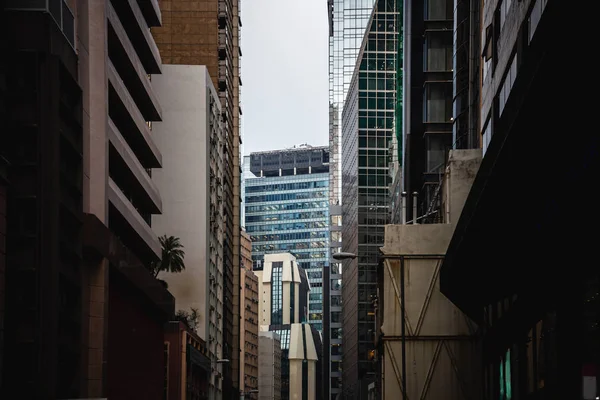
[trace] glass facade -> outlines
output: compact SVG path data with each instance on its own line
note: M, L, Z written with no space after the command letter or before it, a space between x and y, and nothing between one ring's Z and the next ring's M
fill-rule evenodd
M374 316L371 312L377 285L377 270L379 259L379 247L383 246L385 225L389 220L389 159L398 156L390 153L392 138L396 137L397 115L401 106L396 95L399 86L397 73L401 64L401 39L398 35L402 20L401 5L394 0L379 0L373 13L356 66L356 70L347 94L342 117L342 221L343 250L357 255L356 259L347 261L344 266L342 294L343 300L343 314L334 317L343 321L344 339L343 366L343 390L348 398L360 398L358 391L367 387L375 378L374 364L368 359L368 352L373 349Z
M262 159L262 166L256 164L251 172L251 156L244 159L244 181L243 186L245 227L252 240L252 250L253 268L259 270L263 268L264 255L270 253L290 252L296 257L298 265L306 271L311 287L311 296L309 300L309 321L317 330L322 331L323 316L323 300L314 296L323 294L323 270L329 259L329 199L328 147L327 157L323 156L319 162L312 159L300 168L298 163L305 161L296 155L295 162L289 163L289 153L298 152L294 149L275 151ZM283 175L287 170L290 175ZM279 164L272 160L279 160ZM278 175L273 175L274 170Z
M271 320L271 324L276 325L283 323L283 287L282 278L283 262L273 262L272 268L271 287L271 307L272 313Z
M329 25L329 144L331 157L330 168L330 217L331 235L330 240L331 246L330 251L331 255L341 251L342 236L341 227L341 213L340 204L342 200L341 153L341 114L346 95L350 85L366 27L373 9L374 0L328 0ZM342 336L328 337L326 333L324 337L325 351L331 349L329 353L325 355L325 362L331 362L329 374L324 374L324 380L331 382L329 389L329 395L325 394L325 398L336 399L342 388L340 384L341 376L341 371L339 367L341 361L342 345ZM341 283L342 273L342 263L331 258L329 274L325 278L331 278ZM334 305L330 302L331 306L326 302L323 313L337 312L341 311L341 304ZM336 329L341 331L341 321L336 323L329 321L325 319L325 330ZM329 291L331 296L341 297L341 288L339 284Z

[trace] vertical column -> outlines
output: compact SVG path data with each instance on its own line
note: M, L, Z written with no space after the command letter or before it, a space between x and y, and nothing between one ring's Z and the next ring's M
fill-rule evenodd
M108 144L107 135L108 115L107 80L106 67L107 63L106 18L106 0L79 0L77 4L77 45L79 56L79 68L80 84L83 94L83 143L84 165L83 189L84 212L96 215L103 223L108 224L107 182L108 178ZM84 324L84 345L82 383L82 394L88 397L102 397L104 390L106 327L108 284L108 262L104 259L85 259L85 284L88 292L84 294L83 320Z

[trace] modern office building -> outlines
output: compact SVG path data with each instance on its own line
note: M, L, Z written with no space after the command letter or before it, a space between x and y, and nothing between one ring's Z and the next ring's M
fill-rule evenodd
M281 400L281 366L282 358L281 341L279 336L276 332L266 331L259 331L259 385L258 400Z
M374 381L374 366L367 356L374 346L372 302L376 295L379 248L383 243L384 227L389 221L389 197L388 193L390 181L388 168L390 143L397 134L396 120L398 116L397 91L400 18L401 13L396 2L379 0L375 5L369 20L344 106L342 118L342 238L342 250L356 255L355 259L344 261L342 294L343 302L343 386L344 398L357 399L366 398L368 385Z
M84 1L5 1L3 64L6 115L0 135L2 152L8 161L6 199L6 252L4 346L2 380L0 397L59 398L139 397L159 400L164 372L162 326L173 313L173 298L144 267L160 258L161 248L150 226L150 216L161 212L161 196L151 182L151 169L161 168L161 156L152 137L151 124L161 119L161 109L151 83L151 76L161 73L161 60L148 27L161 25L161 16L154 2L90 0Z
M252 270L251 247L251 243L250 236L244 231L242 231L241 238L241 251L242 261L241 280L243 284L241 288L241 294L240 298L244 300L240 315L243 322L243 328L240 334L240 345L241 351L240 358L240 382L244 383L240 387L240 391L246 394L244 398L257 398L258 396L251 394L258 389L258 355L259 357L258 326L259 320L258 313L259 303L258 286L259 288L258 278Z
M310 399L322 398L321 351L322 344L319 333L315 328L306 322L308 311L307 307L310 284L307 279L305 271L298 266L297 260L291 253L276 253L264 255L264 268L256 272L259 284L259 325L261 331L275 331L281 339L281 399L303 398Z
M329 176L328 172L329 148L304 145L289 149L254 153L245 157L245 177L244 181L245 205L245 229L251 235L253 266L254 270L262 270L265 254L290 251L298 260L298 265L305 270L312 287L309 309L310 314L308 322L312 324L321 332L323 325L323 299L329 296L323 293L323 270L329 259L329 203L328 198Z
M374 5L374 0L359 0L351 2L340 0L328 0L329 56L329 109L330 191L329 195L330 207L330 249L329 266L325 268L323 280L325 289L330 289L329 301L323 302L323 312L331 317L323 321L324 365L330 365L330 369L323 369L324 399L335 399L341 391L341 373L340 366L342 345L341 322L333 322L341 311L342 263L330 256L341 251L342 233L341 220L342 162L341 133L342 109L351 81L356 61L362 42L365 30Z
M241 27L240 0L204 0L198 1L173 0L160 2L161 11L166 24L152 31L161 53L163 64L205 65L221 100L222 121L225 141L221 151L224 155L223 197L224 205L224 224L225 228L223 268L224 281L223 322L224 358L231 360L224 368L225 398L239 397L239 336L240 332L239 317L240 294L238 289L240 285L240 208L241 204L240 191L240 116L242 112L239 102L239 94L241 85L240 66L242 50L240 46L240 31Z
M406 83L403 87L404 105L400 120L403 124L403 134L399 135L398 150L401 170L396 179L403 179L399 189L411 194L408 199L407 219L420 218L419 222L440 222L442 217L438 212L441 203L440 188L449 149L453 148L453 77L456 76L457 94L461 99L455 104L462 110L468 103L468 80L464 81L464 70L470 67L462 64L465 54L468 61L469 41L469 24L464 22L469 17L468 8L465 16L465 5L468 1L459 0L458 14L460 29L453 29L454 0L428 0L423 3L410 0L404 2L404 31L407 38L403 48L403 78ZM453 32L457 32L458 48L458 69L453 69ZM417 216L413 216L412 192L418 192ZM461 111L461 127L459 135L463 135L462 127L463 119ZM399 204L398 197L394 197L395 205ZM392 222L399 223L397 218Z
M164 169L153 173L153 182L163 193L163 214L153 217L153 228L156 234L179 237L185 252L185 270L177 274L164 274L159 277L165 280L176 299L176 309L188 311L194 307L203 316L198 323L197 333L207 343L209 355L215 367L210 382L210 397L220 398L223 384L220 378L224 365L215 363L219 359L224 359L223 327L224 277L223 265L224 249L224 188L225 160L221 151L225 138L221 122L221 106L217 92L205 66L191 65L163 65L163 74L153 82L156 92L164 99L163 122L153 124L157 146L162 152Z

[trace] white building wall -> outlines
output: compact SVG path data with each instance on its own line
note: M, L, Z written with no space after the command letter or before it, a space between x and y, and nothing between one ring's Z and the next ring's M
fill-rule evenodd
M222 358L222 329L223 273L222 268L223 246L222 202L218 200L222 193L223 160L220 149L223 137L220 119L220 100L205 66L175 65L163 65L163 74L153 78L153 86L158 96L163 99L163 121L153 124L152 135L162 154L163 168L154 170L152 177L160 191L164 191L163 202L163 215L152 216L152 227L157 235L176 236L180 239L185 251L185 270L177 274L163 273L158 277L165 280L176 300L176 309L189 311L193 307L199 311L197 334L207 342L212 359ZM211 390L216 389L215 398L220 398L221 383L214 373ZM215 364L216 371L222 369L222 364Z

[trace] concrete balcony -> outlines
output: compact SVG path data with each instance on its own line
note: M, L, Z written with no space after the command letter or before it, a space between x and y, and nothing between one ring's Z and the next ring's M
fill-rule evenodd
M150 31L149 26L138 4L138 0L112 0L111 3L115 10L129 38L148 74L160 74L162 65L158 48Z
M109 118L108 129L108 135L110 143L109 158L111 176L118 175L120 180L126 185L136 199L140 207L143 207L144 211L153 214L158 214L162 212L162 203L158 189L153 181L143 167L113 122Z
M157 97L153 91L145 69L135 50L135 49L115 11L111 3L109 3L107 8L108 26L108 48L110 60L118 71L126 84L128 90L134 99L146 121L158 121L162 120L161 114L162 112Z
M152 27L161 26L162 24L162 19L160 7L157 0L138 0L138 4L144 16L148 26Z
M109 209L109 227L120 239L125 245L129 248L144 262L152 262L160 259L161 255L161 246L157 237L150 227L112 179L108 178L108 199L111 207Z
M109 114L111 118L144 168L157 168L161 167L162 157L158 149L151 136L150 130L143 116L137 107L131 96L113 65L109 60L108 65L109 95Z

